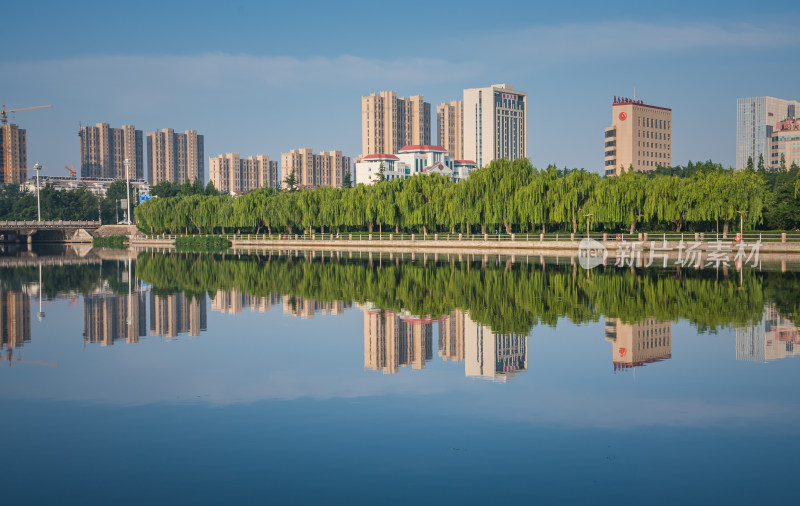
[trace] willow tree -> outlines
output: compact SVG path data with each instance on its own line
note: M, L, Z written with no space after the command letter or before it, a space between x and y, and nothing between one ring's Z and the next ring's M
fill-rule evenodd
M691 180L674 176L659 176L651 179L647 185L644 209L644 215L647 220L665 223L670 222L674 224L677 232L681 232L686 217L695 207L696 201L694 187Z
M435 227L439 221L439 214L443 212L442 199L444 189L452 183L450 179L436 174L429 175L420 173L404 181L398 200L398 208L405 219L405 224L410 227L421 227L423 234L427 234L429 229Z
M552 221L556 223L571 223L573 234L578 232L578 222L581 218L585 207L600 180L600 175L582 169L565 172L563 177L555 179L548 187L548 199Z
M518 208L521 220L533 227L537 225L541 225L542 234L546 231L546 225L550 216L550 209L548 199L548 184L556 179L548 176L545 171L541 172L534 170L526 185L521 188L516 192L514 205Z
M380 228L384 225L395 227L395 231L398 232L399 220L398 211L396 201L397 196L401 190L401 179L397 179L390 181L385 181L381 184L375 186L372 192L370 192L370 198L372 202L372 207L375 211L375 218Z
M592 214L594 221L614 225L629 225L630 235L636 231L636 224L644 214L645 191L648 181L647 175L634 171L632 167L619 176L615 176L603 178L598 185L590 204L586 206L588 214Z

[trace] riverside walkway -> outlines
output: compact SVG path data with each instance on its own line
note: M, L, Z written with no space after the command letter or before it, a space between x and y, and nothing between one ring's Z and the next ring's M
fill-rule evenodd
M475 250L495 252L512 251L576 251L590 246L584 239L590 239L595 247L601 246L608 251L616 251L620 249L636 249L647 252L654 248L660 251L690 248L698 251L709 252L725 250L729 251L744 247L751 248L757 245L761 253L800 253L800 233L743 234L737 242L736 234L684 233L659 233L611 234L605 233L583 234L426 234L326 234L232 234L219 236L231 241L233 249L305 249L381 251L443 251ZM130 242L132 246L142 246L170 247L174 244L176 235L133 235Z

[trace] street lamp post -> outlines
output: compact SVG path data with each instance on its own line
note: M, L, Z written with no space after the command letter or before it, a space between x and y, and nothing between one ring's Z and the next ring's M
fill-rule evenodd
M37 162L34 166L34 170L36 170L36 178L37 200L37 221L41 223L41 211L40 200L39 177L39 170L41 169L41 165Z
M587 239L589 236L590 218L593 215L591 214L586 214L587 226Z
M127 224L129 225L131 224L130 203L130 194L129 175L129 171L130 161L126 158L124 162L126 174L126 191L127 213Z
M746 211L738 210L735 212L739 213L740 217L740 237L743 241L743 215L744 215Z

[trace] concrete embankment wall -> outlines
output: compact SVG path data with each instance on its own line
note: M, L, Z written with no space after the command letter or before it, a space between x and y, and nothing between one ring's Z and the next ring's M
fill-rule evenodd
M419 240L337 239L315 239L311 240L293 239L267 239L243 236L230 239L234 249L320 250L420 252L458 253L475 252L501 254L564 252L578 252L581 243L579 240L540 241L510 240ZM692 237L684 242L653 240L635 243L628 241L598 241L594 244L604 247L612 256L619 250L630 251L634 248L649 255L651 247L657 252L673 252L686 251L693 239ZM719 242L709 239L692 245L695 250L706 252L723 252L735 254L742 245L748 254L755 246L754 242L737 243L731 240ZM789 253L800 254L800 243L762 242L759 248L759 253ZM174 239L133 237L130 244L135 247L169 247L174 245Z

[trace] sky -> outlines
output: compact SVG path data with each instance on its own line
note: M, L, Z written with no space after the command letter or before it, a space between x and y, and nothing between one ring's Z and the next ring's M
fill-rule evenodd
M12 108L52 104L53 108L16 113L8 119L28 131L28 166L38 162L55 175L67 175L64 164L79 165L78 124L132 124L146 132L170 127L178 131L194 129L205 136L205 158L233 151L245 156L267 153L272 160L293 148L310 147L316 151L338 149L355 158L361 151L360 97L381 90L396 90L400 96L423 94L434 112L439 103L462 98L463 89L506 82L529 94L528 153L535 167L557 166L601 171L603 163L603 129L610 124L613 96L635 96L649 104L672 108L673 163L711 159L727 166L735 163L735 98L766 95L789 99L800 99L799 39L793 31L800 20L800 7L787 2L773 11L751 1L595 2L537 2L509 0L499 4L465 1L384 3L376 2L153 2L145 0L133 3L99 2L15 2L3 7L4 41L18 41L0 56L0 102Z

